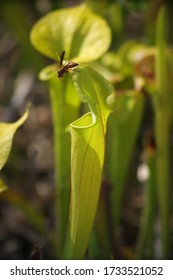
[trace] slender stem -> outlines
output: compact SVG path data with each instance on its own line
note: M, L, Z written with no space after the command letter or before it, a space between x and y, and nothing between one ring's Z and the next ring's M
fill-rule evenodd
M165 20L166 22L166 11L165 7L162 7L159 12L157 24L156 41L157 48L156 63L156 95L154 100L155 116L155 126L156 146L157 150L156 157L156 163L157 181L159 200L159 205L161 222L162 234L163 258L169 258L170 236L170 158L169 160L170 152L170 145L169 143L171 119L170 117L171 105L171 91L170 93L171 86L171 82L169 79L169 73L167 57L168 48L165 41L166 27Z
M169 142L169 125L167 116L167 112L162 106L158 106L156 109L155 129L157 149L156 159L157 177L157 182L159 198L159 202L161 221L162 233L163 255L164 258L168 258L169 253L170 235L170 166L169 157L170 153Z
M141 228L138 237L138 239L136 251L136 258L139 259L147 258L148 259L154 259L154 228L156 213L156 175L155 156L155 152L153 148L147 147L145 150L146 159L146 163L149 169L149 177L146 183L146 194L145 205L143 211L142 219L141 224Z

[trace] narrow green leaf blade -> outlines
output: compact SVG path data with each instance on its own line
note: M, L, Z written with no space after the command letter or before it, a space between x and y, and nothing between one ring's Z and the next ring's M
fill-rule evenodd
M156 79L156 94L153 98L153 102L155 111L155 131L157 152L156 155L156 163L157 185L159 202L159 206L161 223L161 236L162 242L163 258L168 259L170 256L170 216L171 202L170 198L171 192L170 193L171 184L170 180L171 176L170 157L171 152L170 149L170 142L171 120L172 102L171 98L172 94L172 79L170 79L170 71L168 67L168 45L166 36L168 29L167 23L168 25L167 17L168 13L167 7L163 5L160 9L158 15L156 29L156 40L157 52L155 65Z
M109 166L106 170L107 175L110 179L113 186L113 190L111 198L112 203L111 203L114 220L114 226L116 227L119 222L120 218L122 203L123 192L124 188L123 187L126 179L127 173L128 168L137 135L140 125L143 113L144 102L144 98L142 94L138 93L133 90L130 95L127 94L123 94L115 98L115 103L116 109L114 113L110 116L108 124L108 140L107 153L106 166Z

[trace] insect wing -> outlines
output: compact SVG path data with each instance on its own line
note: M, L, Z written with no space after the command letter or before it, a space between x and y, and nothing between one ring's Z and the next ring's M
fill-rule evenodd
M62 67L62 63L65 55L65 51L62 51L60 58L60 67Z

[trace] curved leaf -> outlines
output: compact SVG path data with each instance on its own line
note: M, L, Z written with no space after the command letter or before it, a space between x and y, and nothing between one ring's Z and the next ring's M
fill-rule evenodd
M66 52L66 57L81 62L88 62L96 59L102 55L108 48L110 44L111 38L111 32L105 20L98 16L93 13L84 5L58 10L51 12L39 20L34 26L31 31L31 41L34 47L39 51L45 55L57 61L57 51L59 55L64 49Z
M110 110L106 104L106 98L113 90L111 84L97 72L87 66L80 66L79 68L71 71L75 86L83 101L88 103L91 111L67 127L67 129L70 133L72 138L71 151L71 174L72 172L70 211L68 237L65 251L64 258L77 259L82 259L87 247L90 234L94 220L100 191L102 172L104 159L106 124Z
M7 160L11 149L12 143L13 138L16 131L24 122L27 119L28 115L28 109L27 109L23 116L16 122L14 123L0 123L0 171L2 168Z

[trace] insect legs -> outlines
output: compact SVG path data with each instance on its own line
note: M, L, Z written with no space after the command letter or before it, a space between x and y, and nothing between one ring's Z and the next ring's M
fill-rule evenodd
M58 78L61 78L59 79L63 78L64 74L68 72L68 70L75 67L79 65L80 64L70 61L69 61L64 67L62 63L65 55L65 51L62 51L60 58L60 69L58 71Z

